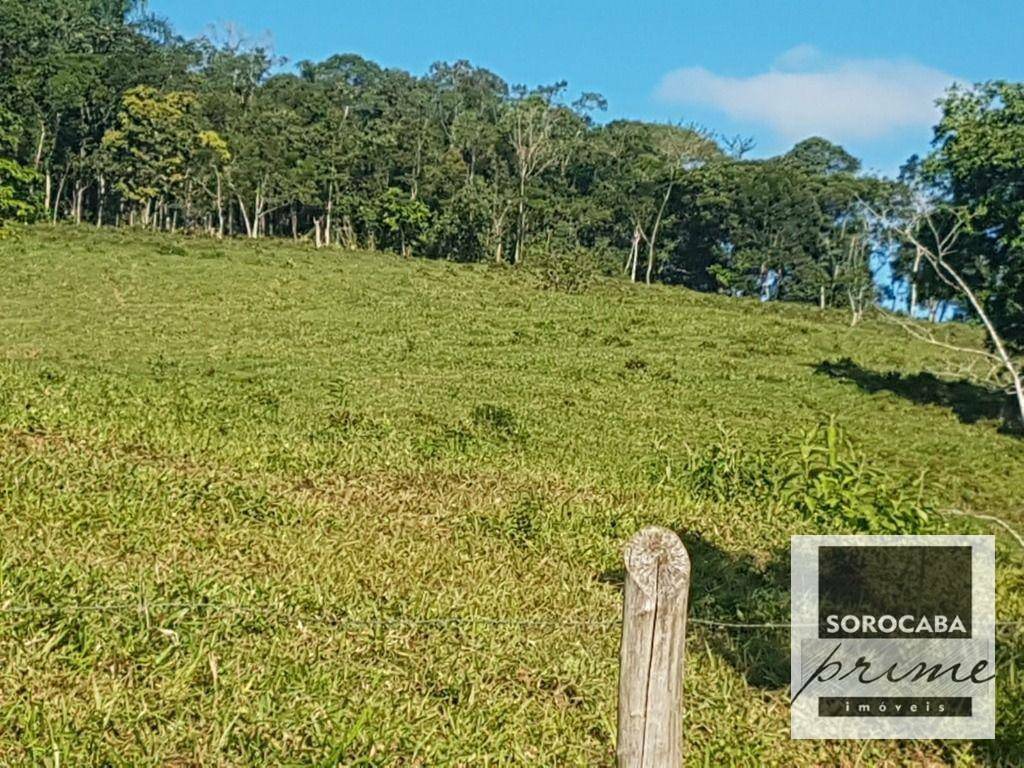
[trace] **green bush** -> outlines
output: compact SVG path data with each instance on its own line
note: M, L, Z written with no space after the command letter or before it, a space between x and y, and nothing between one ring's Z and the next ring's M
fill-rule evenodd
M776 497L779 493L782 474L773 458L765 453L744 451L736 441L731 439L721 444L711 444L699 450L689 450L683 465L690 492L699 499L723 502L744 498L762 500Z
M783 480L782 499L825 530L854 530L858 532L877 534L905 534L922 532L932 524L932 517L922 499L923 473L913 485L896 485L880 471L870 466L863 454L857 451L833 417L807 432L799 449L783 455L797 466Z

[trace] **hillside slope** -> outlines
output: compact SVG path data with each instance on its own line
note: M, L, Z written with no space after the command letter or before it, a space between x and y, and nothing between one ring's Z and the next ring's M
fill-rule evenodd
M525 272L358 253L320 252L280 242L226 242L45 227L0 245L0 606L0 763L60 756L65 764L323 761L351 764L612 764L621 543L640 525L659 522L681 531L694 559L693 616L710 621L787 621L788 536L818 530L776 494L807 432L834 415L867 465L933 510L954 506L1023 523L1024 440L998 430L999 397L966 380L929 375L960 370L964 360L876 321L851 329L843 314L605 281L578 295L546 290ZM1023 730L1019 680L1002 675L1000 738L993 744L801 743L788 740L788 632L775 629L740 630L695 624L690 643L686 732L690 754L713 764L892 764L1016 759ZM1008 546L1001 549L1001 619L1020 618L1021 557ZM1002 652L1007 665L1021 662L1020 633L1011 633ZM949 530L992 530L956 517Z

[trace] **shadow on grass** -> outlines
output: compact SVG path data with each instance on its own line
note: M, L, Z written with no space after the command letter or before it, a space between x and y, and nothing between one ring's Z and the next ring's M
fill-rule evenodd
M740 628L699 623L695 620L730 623L767 623L788 625L790 566L788 548L775 551L766 561L726 552L703 538L699 531L677 530L691 558L692 572L688 634L706 642L713 653L727 662L752 686L777 692L789 685L790 644L788 627ZM997 636L997 738L990 740L943 742L943 748L950 764L963 760L964 749L981 767L1002 768L1024 765L1024 677L1019 670L1024 667L1024 632L1017 626L1003 626ZM625 576L624 569L619 568L601 573L598 579L622 589Z
M1000 420L1003 425L999 431L1017 434L1021 432L1014 417L1012 399L1003 391L963 379L953 381L941 379L930 373L903 374L897 371L878 372L864 368L849 358L843 358L835 361L823 361L814 368L814 373L854 383L863 391L870 393L887 391L921 405L938 405L950 408L963 423L972 424L986 420Z
M789 684L789 550L777 551L764 565L748 555L738 556L725 552L704 539L699 532L677 531L690 555L692 570L689 611L690 623L688 634L699 634L714 654L722 658L741 674L750 685L767 689L781 689ZM599 579L622 588L625 576L624 570L620 568L600 574ZM782 627L731 627L727 624L782 624Z
M699 532L677 530L691 558L692 570L688 633L707 643L712 653L728 662L752 686L767 690L779 691L789 685L790 644L788 627L740 628L699 623L695 620L730 623L756 623L789 624L789 553L787 548L776 551L766 560L758 560L748 555L733 555L705 540ZM1024 765L1024 677L1019 671L1024 665L1024 633L1016 626L1006 626L997 636L997 731L993 740L943 742L942 747L950 764L959 763L967 753L981 766L1000 768ZM619 568L601 573L598 578L621 589L625 578L624 570Z
M775 552L767 562L761 563L748 555L735 555L724 551L704 539L699 532L678 531L691 557L692 577L689 616L702 622L722 622L723 626L694 622L693 627L701 632L713 652L723 658L752 685L760 688L779 689L789 685L790 667L789 627L729 627L729 623L754 624L789 624L789 552L785 550Z

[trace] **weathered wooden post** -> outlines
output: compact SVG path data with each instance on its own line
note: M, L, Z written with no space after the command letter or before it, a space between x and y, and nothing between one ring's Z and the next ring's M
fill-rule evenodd
M666 528L649 527L637 532L625 549L626 572L620 664L617 755L619 768L680 768L682 764L682 695L684 668L686 617L691 568L688 553L677 535Z

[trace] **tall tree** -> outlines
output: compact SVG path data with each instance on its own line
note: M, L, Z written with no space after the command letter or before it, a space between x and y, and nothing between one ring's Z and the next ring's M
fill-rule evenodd
M35 213L36 207L30 186L35 177L35 172L30 168L24 166L11 156L14 154L17 132L13 126L15 122L12 116L0 107L0 238L8 233L12 224L27 221Z
M176 222L175 202L189 199L192 173L196 166L196 159L205 148L226 154L218 137L211 131L201 131L197 121L197 98L193 93L173 91L162 94L147 86L139 86L125 93L117 126L107 132L103 139L103 146L111 160L109 166L117 177L116 188L141 216L142 226L155 226Z
M523 258L527 229L527 206L528 194L538 177L557 163L560 149L557 131L558 110L554 100L566 87L565 81L530 92L520 86L515 89L516 98L511 108L506 114L506 134L513 151L516 182L516 233L513 263L518 264Z
M994 326L1010 348L1024 353L1024 84L995 81L968 88L953 87L941 103L942 117L935 129L935 151L925 162L925 170L940 201L966 212L966 228L960 240L955 268L976 292Z

